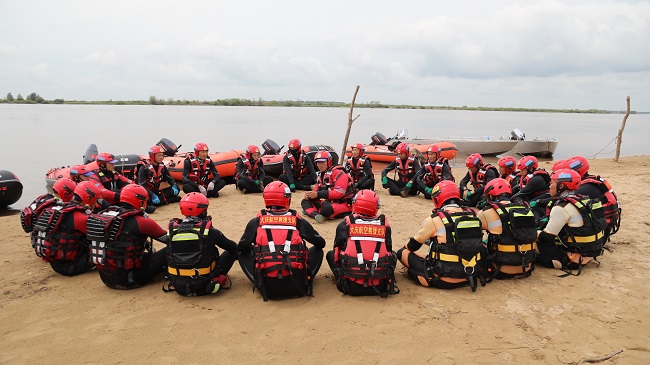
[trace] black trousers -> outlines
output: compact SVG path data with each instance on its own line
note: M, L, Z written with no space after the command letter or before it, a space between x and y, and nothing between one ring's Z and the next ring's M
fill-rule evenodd
M308 191L312 190L311 186L315 184L314 180L311 176L307 175L308 176L305 176L301 179L296 181L294 178L294 182L295 188L297 190L301 190ZM288 185L289 185L289 181L287 175L282 173L279 177L279 181L283 182Z
M401 195L402 190L406 187L407 182L399 180L394 180L390 178L387 178L387 188L390 195ZM413 183L409 191L409 195L412 196L419 194L417 183Z
M166 257L166 247L152 254L148 253L143 254L142 265L140 268L127 270L123 269L119 269L113 272L104 271L100 270L99 274L103 283L110 288L114 289L125 290L137 288L154 281L155 277L163 272L167 264Z
M208 198L217 197L219 196L219 192L226 184L226 183L223 179L219 179L215 184L215 186L213 190L207 192L207 196ZM187 184L183 184L183 192L187 194L187 193L196 192L200 192L200 190ZM207 191L207 187L206 185L206 189Z
M334 275L337 282L337 289L343 293L354 296L369 296L380 295L376 291L383 292L387 291L390 284L385 279L374 289L371 287L364 287L363 285L347 280L339 282L340 276L340 268L336 265L334 257L334 250L329 250L326 255L326 259L330 268ZM391 263L395 268L396 262L396 255L393 251L393 260Z
M267 175L262 182L262 185L258 185L253 182L241 179L236 182L237 189L244 192L245 194L254 193L259 193L263 192L264 187L272 182L273 178Z

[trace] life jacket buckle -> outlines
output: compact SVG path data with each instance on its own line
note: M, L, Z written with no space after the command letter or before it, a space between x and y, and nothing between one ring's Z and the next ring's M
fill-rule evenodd
M197 279L200 275L199 269L195 268L191 269L194 270L194 274L190 276L193 279Z
M475 271L475 266L464 266L464 270L466 274L466 275L470 276L474 276L473 275ZM468 271L468 268L471 268L471 271Z

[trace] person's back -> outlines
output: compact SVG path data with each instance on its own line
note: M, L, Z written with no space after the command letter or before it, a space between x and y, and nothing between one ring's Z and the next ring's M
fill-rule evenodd
M394 273L396 262L396 255L392 250L391 229L384 215L377 215L379 204L379 197L373 192L369 190L361 190L353 200L353 213L337 226L333 250L328 252L326 256L330 268L334 274L338 290L345 294L356 295L378 295L384 297L388 295L397 293Z
M325 241L313 228L307 221L303 220L296 211L289 209L291 194L290 188L286 184L276 181L266 186L263 195L266 208L257 213L256 217L249 221L238 245L239 255L239 262L245 274L248 278L261 293L264 300L288 298L307 295L311 295L312 282L320 267L322 260ZM307 250L304 240L310 241L314 246Z

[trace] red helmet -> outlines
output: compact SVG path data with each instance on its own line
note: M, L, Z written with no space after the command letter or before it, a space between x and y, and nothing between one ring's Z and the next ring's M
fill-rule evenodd
M247 158L250 159L251 159L252 154L256 153L260 153L260 150L258 146L254 145L250 145L248 146L247 146L246 150L245 150Z
M92 174L92 171L87 169L86 165L80 164L76 165L74 165L70 168L69 172L71 176L75 177L89 174L88 175Z
M483 194L490 197L494 198L504 194L512 195L512 188L509 182L502 178L496 178L489 181L486 185Z
M402 142L397 145L395 149L395 153L399 154L404 153L408 155L410 151L410 147L405 143Z
M568 160L558 160L554 162L551 169L552 171L556 171L562 168L563 168L564 163Z
M474 154L469 155L467 159L466 160L466 167L469 168L475 167L480 168L483 164L483 159L481 155L477 153L472 153Z
M356 143L351 146L351 149L353 149L355 148L360 150L359 157L363 156L363 154L365 151L365 147L360 143Z
M300 150L301 148L301 143L299 139L291 139L288 145L288 149L290 150L294 150L295 149Z
M143 187L137 184L129 184L121 189L120 196L120 203L126 203L134 207L134 208L143 210L147 206L148 195L147 190Z
M109 153L104 152L98 154L96 160L99 166L105 166L106 163L110 163L114 164L118 162L119 161L115 159L114 155Z
M187 194L182 197L179 204L180 206L181 213L186 216L200 216L205 213L207 214L207 209L209 205L209 201L207 197L200 193L196 192L192 192Z
M380 205L380 201L378 195L374 191L370 190L360 190L354 197L352 201L352 212L362 215L370 217L375 217Z
M538 168L538 161L536 157L532 156L524 156L518 161L518 165L517 166L520 170L524 171L525 170L529 171Z
M558 185L563 185L569 190L576 190L580 186L581 180L579 173L574 170L566 168L564 168L553 172L551 176L551 181L557 181Z
M441 147L437 144L431 144L427 149L427 153L434 153L436 154L436 158L440 157Z
M155 145L150 148L148 152L149 153L149 157L152 161L154 158L155 154L159 153L163 153L165 152L163 148L161 146Z
M563 168L568 168L577 171L581 177L585 176L588 172L589 168L589 164L586 158L582 156L574 156L565 161Z
M330 153L327 151L318 151L314 157L314 163L320 162L327 161L327 166L328 168L332 166L332 159Z
M498 160L498 166L499 166L505 169L505 174L510 174L514 172L515 172L517 165L517 161L514 157L510 156L504 156Z
M60 178L53 184L53 189L59 197L63 202L71 202L77 184L73 181L67 178Z
M100 188L92 182L88 181L83 181L78 184L74 190L74 194L80 199L83 204L93 209L94 209L98 199L102 197L102 192Z
M458 187L454 182L447 180L443 180L435 185L432 190L431 196L437 208L443 207L444 203L451 199L460 199L460 191Z
M198 154L199 151L209 151L208 145L207 144L202 142L199 142L195 144L194 149L195 154Z
M266 208L283 208L280 210L285 210L289 209L291 200L291 191L289 187L284 183L280 181L274 181L267 185L264 189L263 193L263 197L265 204Z

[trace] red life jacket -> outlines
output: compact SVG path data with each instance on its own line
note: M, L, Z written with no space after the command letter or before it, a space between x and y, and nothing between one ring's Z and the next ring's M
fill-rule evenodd
M334 166L328 170L324 173L319 173L317 185L317 190L328 190L334 187L336 183L343 173L347 179L347 187L344 195L341 199L332 200L333 202L342 203L346 202L351 204L351 200L356 193L354 183L351 176L340 166Z
M143 184L145 188L155 193L160 190L160 186L162 179L162 172L165 166L161 163L156 166L154 166L149 159L144 161L139 161L136 166L136 179L141 168L145 168L147 172L147 178Z
M424 166L426 172L422 179L425 184L429 187L433 187L440 181L444 180L443 175L443 167L445 163L449 163L447 159L442 157L435 162L436 163L427 162ZM455 181L450 168L450 181Z
M608 182L603 178L599 176L589 175L583 180L582 180L580 185L587 184L592 184L596 185L602 194L600 199L609 230L608 234L611 235L616 233L620 227L621 209L614 190Z
M186 159L189 159L191 164L190 167L190 171L188 175L189 180L203 186L207 186L209 182L210 174L211 176L210 165L211 159L210 161L209 157L201 161L197 156L190 152L186 155Z
M516 171L508 175L502 175L501 177L507 181L513 188L518 185L519 185L520 177L520 172L518 171Z
M405 160L403 160L398 157L395 159L398 172L399 179L404 182L407 182L411 180L416 172L414 166L415 156L411 155Z
M298 217L296 211L290 211L285 215L273 215L262 209L257 215L259 222L254 250L255 258L255 268L260 277L276 278L280 279L293 276L300 280L305 280L307 273L307 248L297 229L297 221Z
M119 190L120 186L117 184L122 181L121 174L116 171L104 171L100 169L93 172L98 178L105 189L115 191Z
M470 171L469 173L471 182L474 189L478 189L486 185L485 176L488 170L495 170L495 176L499 176L498 170L493 166L489 164L483 164L476 174L474 174Z
M241 159L244 165L244 172L237 171L236 178L238 180L245 176L246 176L254 180L259 180L260 172L261 168L260 167L261 162L261 158L257 159L253 165L250 161L244 154L241 154L239 158Z
M550 177L548 173L543 169L538 169L540 168L536 169L531 173L523 175L523 173L521 176L519 181L519 185L520 189L523 189L527 184L532 177L536 175L540 175L544 176L546 180L550 182ZM547 193L551 190L547 189L535 192L532 196L537 196L542 194Z
M76 211L86 211L84 206L76 204L56 205L44 209L38 218L34 226L35 239L34 244L35 254L47 262L62 261L74 261L80 253L82 246L86 244L86 238L84 234L76 230L72 227L61 226L62 219L68 214L72 214Z
M295 179L299 180L308 175L309 171L306 163L310 161L305 153L301 153L297 162L294 156L291 152L286 152L288 159L290 163L292 175Z
M353 223L348 215L345 220L349 235L348 239L344 247L334 249L335 261L340 268L340 280L348 280L365 287L378 287L384 279L392 284L394 280L394 269L391 262L392 252L388 251L385 244L388 225L383 214L376 218L368 219L355 215ZM390 285L386 285L387 292L376 292L384 297L390 293Z
M120 208L116 207L112 207L98 214L92 214L88 217L87 224L87 238L90 242L90 254L91 262L96 265L99 270L105 271L114 272L118 269L128 270L140 268L142 265L142 256L144 252L146 240L137 232L128 232L124 230L125 221L129 218L145 214L140 210L130 210L125 212Z
M354 182L358 182L364 175L364 169L367 158L367 156L362 156L356 159L354 158L347 159L349 160L346 163L345 169L352 177ZM371 175L370 178L374 178Z
M23 229L27 234L33 231L35 222L43 211L43 210L56 204L59 200L50 194L45 194L38 197L29 205L22 210L20 215L21 225Z

